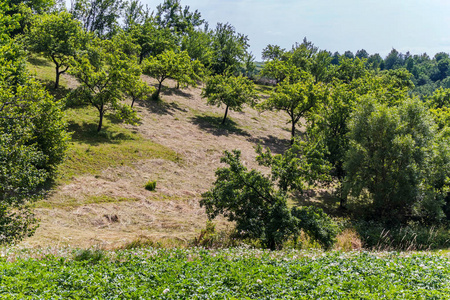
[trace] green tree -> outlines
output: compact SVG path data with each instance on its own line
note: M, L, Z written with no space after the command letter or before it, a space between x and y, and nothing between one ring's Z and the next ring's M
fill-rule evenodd
M276 87L275 91L271 93L270 97L261 103L260 107L264 109L274 109L280 111L284 111L290 116L291 130L291 144L293 143L296 133L296 126L301 119L317 105L321 102L326 101L329 92L327 87L321 83L316 84L311 76L305 73L304 74L304 79L298 82L292 84L287 81L283 81Z
M239 235L244 238L251 238L260 240L264 246L273 249L280 249L284 242L292 236L295 240L303 229L310 236L324 247L328 249L332 247L337 233L336 226L332 220L319 209L315 209L310 207L289 209L287 205L288 189L302 186L301 180L312 180L311 173L306 169L313 164L304 163L302 156L303 147L298 144L295 148L288 150L285 158L280 155L272 156L271 152L264 153L260 148L259 153L264 156L260 158L261 163L272 167L272 177L264 175L256 170L247 170L240 160L240 151L236 150L232 152L225 151L225 155L221 159L221 163L227 163L227 167L219 168L216 172L216 180L211 190L203 194L200 204L206 208L207 215L211 219L222 213L229 221L236 222L236 229ZM277 182L281 183L281 188L277 188Z
M428 187L433 185L433 180L430 176L430 170L437 166L432 165L433 149L435 134L434 123L421 101L411 99L402 103L397 107L379 103L372 98L368 97L361 101L360 105L352 116L349 126L349 133L350 145L344 165L346 171L345 190L355 197L360 196L364 191L368 192L372 201L372 213L371 218L393 223L404 222L413 217L423 217L428 214L438 220L442 217L442 201L436 198L436 192Z
M119 19L124 8L124 0L74 0L70 11L74 18L78 20L82 23L85 30L89 32L92 32L102 37L110 37L114 35L119 27Z
M61 74L65 73L69 68L71 60L81 48L84 40L83 31L79 22L73 19L69 13L63 11L57 14L49 14L39 15L35 18L31 28L27 35L27 40L31 51L42 54L53 61L55 65L56 76L54 89L58 88Z
M8 30L14 30L18 24L14 20L14 16L5 15L6 6L0 3L0 28L4 34L0 36L0 244L15 242L33 234L37 222L28 204L38 199L42 194L42 189L45 183L54 178L58 164L62 161L67 147L68 134L65 130L65 125L60 103L56 101L35 81L31 79L25 68L25 54L22 50L22 46L15 43L8 35ZM7 28L1 27L7 24Z
M233 74L238 73L240 66L244 59L247 53L248 43L248 37L242 34L236 32L234 27L226 22L226 24L218 23L212 35L212 58L211 69L216 74L223 75L228 72L228 73Z
M187 51L188 55L194 60L197 60L202 63L205 67L209 67L211 64L213 55L211 46L212 40L211 32L206 28L203 30L192 30L187 34L183 36L181 43L181 51Z
M158 99L162 88L162 84L167 78L171 78L175 80L180 84L188 86L189 85L196 85L196 83L200 78L202 74L202 65L197 61L192 61L186 51L177 53L170 50L171 51L166 51L160 54L155 57L151 57L145 60L143 69L145 74L155 78L158 82L158 86L154 95L154 99Z
M157 6L157 9L155 17L157 23L163 28L167 28L176 34L183 35L200 26L206 21L201 18L201 13L197 10L191 12L189 6L185 6L183 10L181 5L180 0L164 0L164 2Z
M276 85L288 78L291 82L295 82L301 78L302 72L295 66L289 61L277 60L272 60L265 63L261 71L261 75L275 80Z
M207 98L207 105L215 105L219 107L223 104L226 106L225 112L222 124L225 124L229 109L236 111L241 111L244 104L248 104L253 105L257 98L257 94L253 82L245 77L239 76L239 77L223 75L216 75L207 79L206 84L202 92L201 96Z
M277 45L273 45L269 44L267 47L262 50L262 59L271 61L274 60L281 60L282 57L286 50Z
M135 44L139 46L139 63L141 64L144 59L150 56L156 56L163 53L165 51L171 50L175 51L177 47L175 38L169 29L160 28L153 19L149 18L142 24L135 24L131 27L129 31L132 38Z
M87 51L76 58L73 63L70 73L76 77L81 85L78 90L79 94L84 98L83 100L97 109L99 114L98 132L102 129L103 119L106 113L110 111L113 112L120 118L127 122L134 123L137 119L136 115L130 106L120 103L126 90L124 85L131 77L136 78L140 75L140 70L136 64L124 53L121 50L113 40L100 40L96 37L92 42L87 45Z

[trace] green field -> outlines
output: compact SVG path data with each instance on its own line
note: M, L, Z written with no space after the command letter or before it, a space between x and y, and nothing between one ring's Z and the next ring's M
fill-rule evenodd
M79 252L67 250L51 255L43 253L31 252L5 255L0 262L0 298L5 299L450 299L450 259L445 255L354 252L326 252L302 251L274 252L241 248L225 250L208 250L197 248L183 250L155 249L149 248L109 252L84 250Z

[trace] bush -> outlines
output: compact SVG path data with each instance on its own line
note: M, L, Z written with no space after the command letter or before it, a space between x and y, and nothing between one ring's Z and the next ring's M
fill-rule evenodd
M145 189L151 191L155 191L156 187L156 181L148 181L145 185Z
M263 246L272 249L280 249L287 240L291 238L297 239L303 230L324 248L329 249L334 244L337 233L337 227L334 223L322 210L306 207L289 209L287 205L288 192L292 188L300 188L304 186L302 180L311 179L311 173L306 170L311 164L304 163L304 157L297 157L303 149L296 143L293 148L299 151L295 156L290 148L283 156L273 155L268 152L264 153L259 149L258 161L262 164L272 167L272 176L266 176L255 170L248 171L242 164L240 160L240 151L235 150L231 153L226 151L220 162L227 163L230 167L220 168L216 171L217 178L212 189L202 195L201 206L205 206L209 219L215 218L218 214L223 214L229 221L236 222L236 230L239 237L259 240Z

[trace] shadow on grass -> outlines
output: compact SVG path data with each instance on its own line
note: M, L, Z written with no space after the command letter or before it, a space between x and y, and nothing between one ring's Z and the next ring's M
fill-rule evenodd
M41 66L46 67L53 66L53 64L49 61L43 58L32 56L30 57L28 57L28 62L32 64L33 65L37 66Z
M163 101L159 99L157 100L153 100L150 96L148 99L144 101L140 101L140 104L144 107L148 109L151 113L155 113L160 115L164 115L166 114L170 115L174 115L176 111L183 112L187 112L187 110L183 108L179 107L181 106L175 102L168 103Z
M164 88L162 92L163 92L164 95L170 96L175 95L190 99L191 98L193 98L194 97L190 94L184 91L182 90L184 89L173 87L175 88L170 88L166 87L168 88Z
M221 124L223 119L222 116L198 115L191 118L192 122L203 130L204 130L214 135L219 136L227 136L230 134L235 134L243 136L251 136L246 131L238 127L238 124L228 117L225 124Z
M41 81L43 80L39 81L43 84L46 89L55 99L60 100L68 96L71 91L71 90L61 85L56 89L54 88L55 82L53 81L47 80Z
M107 143L111 144L115 144L125 140L131 140L134 138L132 136L121 132L117 132L110 130L110 126L103 125L101 132L97 132L98 123L89 123L83 122L81 125L77 123L69 122L68 127L68 131L72 133L72 140L78 142L84 143L93 146Z
M275 154L281 154L285 152L290 146L290 139L281 138L273 136L274 135L270 135L266 137L252 137L248 138L248 141L252 143L259 144L264 148L269 148L272 153Z

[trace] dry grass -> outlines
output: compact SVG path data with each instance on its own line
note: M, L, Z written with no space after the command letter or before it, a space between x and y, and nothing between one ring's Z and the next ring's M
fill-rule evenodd
M23 245L38 247L52 245L82 247L98 246L106 248L117 248L143 237L156 241L161 240L179 240L182 244L192 239L205 226L207 218L203 209L198 205L201 194L210 188L215 178L214 172L220 165L220 158L224 150L241 149L243 162L250 168L258 167L254 162L255 154L254 147L259 143L277 153L283 151L289 142L289 134L287 118L283 113L267 112L262 113L250 108L245 108L243 112L230 112L227 126L219 125L225 108L207 106L205 100L200 97L201 88L177 90L174 82L168 81L166 88L161 95L162 101L137 103L136 108L142 120L140 126L125 126L136 132L144 139L163 146L176 152L182 158L178 162L159 158L155 159L137 159L129 165L109 167L99 170L94 174L87 174L73 177L70 181L62 183L44 200L37 203L36 212L41 221L41 225L34 236L24 241ZM144 185L149 180L157 180L156 192L145 191ZM216 220L218 230L224 229L228 225L224 219ZM72 88L77 85L70 77L66 76L67 87ZM156 84L152 79L144 77L149 84Z

